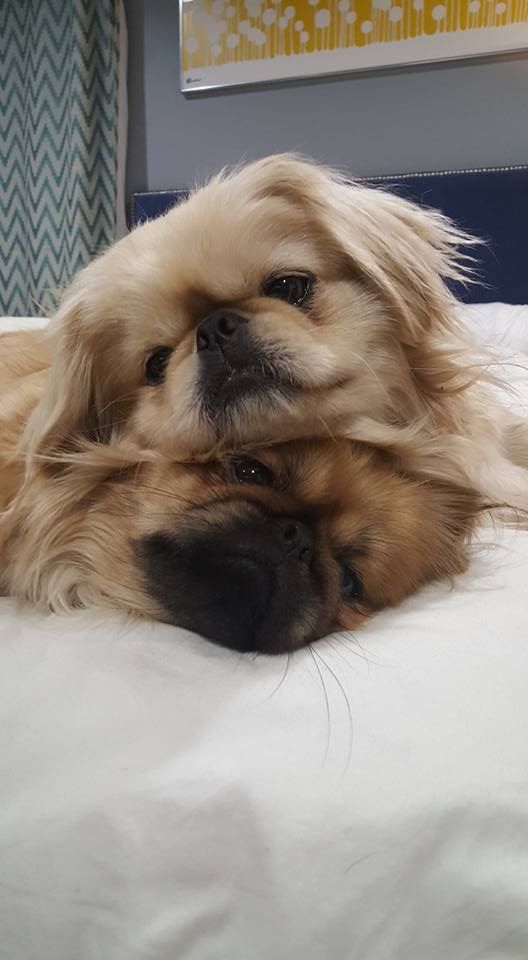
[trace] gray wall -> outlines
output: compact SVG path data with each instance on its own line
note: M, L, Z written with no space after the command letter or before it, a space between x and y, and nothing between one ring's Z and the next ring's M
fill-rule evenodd
M279 84L229 92L185 97L179 92L177 0L128 0L130 125L129 138L128 190L155 189L184 185L224 165L282 150L296 150L361 175L528 162L528 55L351 75L344 77L300 83Z

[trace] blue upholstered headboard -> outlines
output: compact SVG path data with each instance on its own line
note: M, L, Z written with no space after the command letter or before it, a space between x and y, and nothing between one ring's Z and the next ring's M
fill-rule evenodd
M441 210L467 231L484 239L487 245L479 249L479 275L482 282L468 288L457 287L455 291L461 300L468 303L499 301L514 304L528 303L528 164L505 167L452 171L371 178L364 178L367 182L391 189L422 204ZM189 194L185 188L173 190L137 193L133 197L132 219L134 225L161 215Z

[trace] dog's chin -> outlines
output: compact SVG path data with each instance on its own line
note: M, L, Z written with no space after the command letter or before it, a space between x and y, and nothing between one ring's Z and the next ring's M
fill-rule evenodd
M278 373L270 369L262 369L255 365L249 365L244 368L231 368L227 366L214 374L202 377L200 387L201 407L204 418L213 425L216 435L221 434L239 420L251 415L262 414L265 408L266 415L272 415L274 409L278 409L288 400L292 398L295 392L294 385L285 382Z
M278 360L257 346L244 329L233 341L224 345L222 349L208 349L200 352L200 368L198 380L198 400L202 418L206 423L211 424L218 440L235 427L237 423L251 415L254 421L268 415L296 393L296 385Z
M206 404L210 407L221 410L235 408L244 401L262 398L279 389L279 385L274 376L262 374L256 369L249 368L245 370L232 370L214 391L206 392Z
M241 377L230 383L218 394L214 402L206 401L202 408L204 421L211 429L215 437L215 443L225 448L233 444L261 441L266 441L274 432L274 427L285 420L284 414L291 400L291 393L275 385L258 382L251 382L249 378Z

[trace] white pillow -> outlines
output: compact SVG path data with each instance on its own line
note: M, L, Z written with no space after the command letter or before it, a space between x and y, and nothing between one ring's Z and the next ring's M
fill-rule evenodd
M528 536L509 534L454 591L442 586L423 591L398 610L378 617L356 637L331 639L291 658L242 657L173 628L83 616L65 619L21 613L7 600L0 607L0 923L3 955L10 960L152 960L249 960L448 960L525 960L528 940L528 699L525 692L528 673Z
M0 602L0 954L8 960L224 960L522 960L528 943L528 699L525 692L528 673L528 534L507 532L494 547L492 531L484 535L471 571L451 590L443 585L427 588L397 610L379 616L355 637L334 637L287 659L239 656L177 629L95 616L42 617L7 600Z

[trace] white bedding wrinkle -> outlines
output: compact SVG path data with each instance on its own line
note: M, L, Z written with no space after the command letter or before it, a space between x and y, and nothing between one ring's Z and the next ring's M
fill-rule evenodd
M0 824L0 918L4 956L10 960L134 960L138 958L319 960L325 956L347 960L525 959L528 936L528 783L526 678L528 674L527 535L507 533L490 569L490 554L481 560L487 576L469 576L458 589L430 588L397 611L379 617L357 637L325 641L318 645L320 677L308 650L295 655L285 672L284 658L244 658L175 629L110 620L42 618L18 612L9 600L0 606L0 743L2 794Z
M528 939L528 601L528 533L484 531L473 567L455 587L431 586L396 610L379 616L355 637L334 637L290 658L244 657L175 628L83 614L70 617L43 617L7 599L0 601L0 960L349 960L526 960ZM528 350L528 310L505 345L508 352ZM500 326L501 305L480 313L492 340Z
M487 343L500 349L511 350L520 354L528 354L528 305L513 305L497 303L487 303L489 304L461 305L459 315L464 324Z
M45 328L49 322L48 318L27 317L0 317L0 333L29 329L40 329Z

